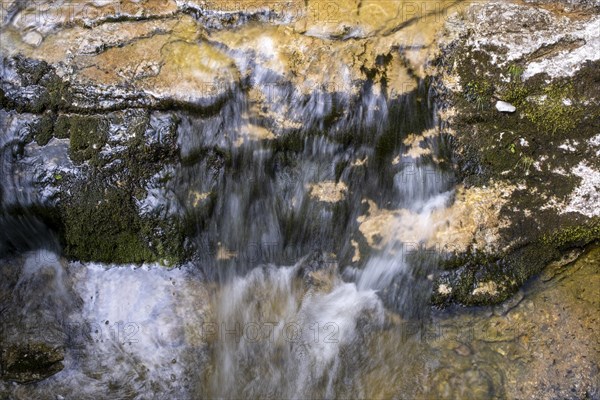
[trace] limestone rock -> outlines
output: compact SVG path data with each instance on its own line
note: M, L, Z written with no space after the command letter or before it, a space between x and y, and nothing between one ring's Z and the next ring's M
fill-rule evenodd
M498 111L501 112L508 113L512 113L516 111L516 107L511 104L507 102L501 101L497 101L495 106Z

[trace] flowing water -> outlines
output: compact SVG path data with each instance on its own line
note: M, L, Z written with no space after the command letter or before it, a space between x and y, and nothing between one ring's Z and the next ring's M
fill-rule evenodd
M0 396L22 399L267 398L501 398L537 394L534 379L543 366L529 355L543 348L534 338L538 331L546 331L545 306L538 293L551 284L538 282L507 309L431 311L428 303L441 249L429 242L440 211L452 204L454 193L450 142L438 112L432 81L411 76L412 89L392 101L367 82L356 100L342 91L313 91L307 95L291 85L278 83L274 74L257 60L231 50L236 66L248 78L248 87L235 87L217 110L208 116L179 111L178 142L184 162L168 171L175 178L141 205L193 216L197 234L188 238L200 251L185 265L170 269L158 265L128 266L65 261L53 233L33 216L2 217L2 254L12 253L3 260L0 286L1 336L5 344L40 341L65 348L64 370L40 382L27 384L1 383ZM48 193L36 193L33 182L43 180L48 163L66 169L76 169L64 155L65 143L56 138L43 153L35 143L16 149L24 131L13 125L2 138L2 202L3 209L40 203ZM300 127L283 140L268 140L263 114L284 115ZM598 273L587 260L579 270L584 278ZM254 100L258 90L269 110L258 110ZM3 114L3 126L22 123ZM574 385L581 371L576 371L566 380ZM369 255L360 255L360 246L374 249ZM581 361L581 368L593 369L595 364ZM574 334L588 329L573 325ZM274 46L267 37L260 46ZM556 299L563 295L557 282ZM584 300L598 305L591 295ZM579 274L567 278L579 282Z

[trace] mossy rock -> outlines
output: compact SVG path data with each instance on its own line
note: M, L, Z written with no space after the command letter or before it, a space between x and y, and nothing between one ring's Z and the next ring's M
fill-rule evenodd
M37 144L41 146L45 145L52 139L53 135L53 116L50 114L44 114L34 125L32 130L34 133L34 138Z
M56 118L54 125L53 134L56 138L63 139L68 139L70 135L70 125L69 116L63 114L59 114Z
M39 381L55 374L63 369L64 350L62 348L52 347L44 343L28 343L13 346L9 345L2 349L2 379L22 383L29 383Z
M108 138L109 121L104 116L86 115L66 115L62 114L56 117L54 113L46 113L40 119L34 127L34 138L39 145L44 145L48 143L52 137L62 139L69 138L70 142L69 153L70 157L74 162L79 163L92 159L98 160L97 155L106 143Z
M21 80L23 86L28 88L29 96L22 96L23 91L8 91L9 95L3 91L0 97L0 105L9 109L14 109L21 112L41 113L48 110L52 111L65 110L72 108L72 103L73 97L69 83L60 78L49 64L43 61L29 59L19 55L5 60L6 63L16 71Z
M444 99L456 109L456 116L452 121L455 132L453 146L459 180L468 187L502 183L516 187L500 211L501 219L511 223L499 229L498 247L508 249L504 252L491 254L468 252L451 257L444 265L433 291L432 303L443 306L453 302L465 305L497 304L508 298L529 279L539 273L549 263L561 257L564 252L575 248L580 249L600 240L598 217L590 217L580 213L565 213L566 209L576 188L582 184L582 177L572 172L579 165L600 168L594 149L586 143L598 133L599 103L597 97L600 81L600 61L586 62L574 75L552 79L544 72L523 80L527 59L521 59L508 66L499 66L495 61L503 50L496 48L473 48L468 45L468 38L463 37L443 51L439 66L448 74L458 78L461 90L443 92ZM516 106L516 113L499 113L493 105L498 100L506 101ZM543 207L550 201L562 208ZM575 147L566 151L564 144Z
M79 163L89 160L93 158L97 160L96 156L107 142L108 134L108 122L101 117L91 116L83 116L77 115L70 118L68 122L68 126L70 142L70 157L74 162Z
M585 112L580 95L571 81L561 79L547 85L543 79L533 79L523 82L521 77L522 69L513 65L510 69L511 80L505 92L501 94L505 100L514 104L533 125L540 134L548 136L567 133L576 128L581 121Z
M69 84L61 79L53 72L42 78L41 83L47 91L47 97L48 101L47 108L55 111L63 109L69 109L71 106L73 98Z
M95 176L90 183L80 182L73 190L76 194L60 208L65 255L69 258L82 261L94 261L108 263L132 263L157 262L170 266L180 263L188 256L184 244L188 226L182 217L159 218L148 215L140 215L134 196L127 188L112 187L104 182L102 178Z
M133 198L126 191L116 188L111 188L100 185L96 186L92 184L86 187L82 185L77 190L77 194L70 204L63 206L62 214L64 227L65 253L70 258L85 261L97 261L109 263L140 263L148 261L153 261L157 258L150 250L147 243L143 239L141 232L142 227Z
M543 244L554 247L561 250L565 250L575 246L581 247L593 242L600 240L600 217L594 217L585 224L561 227L544 235L541 240Z
M432 294L432 304L438 306L445 306L451 303L457 303L470 306L481 305L491 305L503 302L519 289L527 280L539 273L551 262L560 259L562 254L569 249L586 247L600 242L600 218L594 218L590 223L561 228L543 236L538 240L504 255L490 255L479 252L463 254L450 259L443 265L446 270L440 276ZM445 285L444 289L440 289L441 285ZM483 290L487 285L488 290ZM493 290L488 289L493 285Z

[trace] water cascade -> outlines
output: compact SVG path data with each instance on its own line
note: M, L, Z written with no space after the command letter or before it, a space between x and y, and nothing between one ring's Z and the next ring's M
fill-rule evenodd
M520 357L523 335L494 340L493 312L439 311L429 305L443 258L453 254L449 240L440 240L439 227L450 226L448 213L457 201L456 164L438 79L423 72L431 65L430 47L440 20L396 15L375 28L365 22L331 32L320 26L291 26L298 21L285 13L209 11L194 2L177 2L178 12L160 9L152 19L123 9L120 18L85 16L75 24L29 21L24 3L11 11L23 18L8 17L0 32L27 55L61 61L53 68L7 53L0 71L4 96L23 101L0 109L0 269L0 367L0 397L20 399L113 399L502 398L527 365ZM42 111L31 111L37 91L73 73L70 104L47 94ZM117 23L129 23L136 57L149 56L132 70L121 66L129 45L110 42ZM331 72L321 64L299 69L309 54L280 55L294 40L321 51L319 61L331 56ZM105 30L104 42L78 41L81 27ZM118 57L100 60L109 67L100 70L94 58L112 50ZM387 55L369 61L366 52L385 46ZM451 2L442 2L427 17L439 16ZM358 5L356 14L386 10ZM17 96L8 89L19 86L32 87ZM74 83L96 82L89 93ZM125 81L109 90L112 74ZM30 32L21 39L11 33L17 28ZM74 42L82 54L61 49ZM159 52L164 62L153 64L150 59ZM493 309L498 318L514 311ZM500 342L513 347L489 350ZM511 354L510 365L497 354ZM203 78L211 83L199 91ZM53 128L44 132L44 120Z

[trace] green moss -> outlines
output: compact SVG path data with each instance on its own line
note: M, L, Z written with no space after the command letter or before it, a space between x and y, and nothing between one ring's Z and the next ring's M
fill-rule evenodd
M499 255L492 255L479 252L468 252L457 257L452 258L443 264L445 270L440 281L453 289L449 295L443 295L435 290L432 296L432 304L439 306L444 306L454 302L464 305L472 306L491 305L500 303L508 298L532 276L538 273L551 261L559 257L560 252L552 247L539 242L535 242L513 251L509 254ZM496 291L492 293L481 293L473 296L473 292L479 284L493 281L496 285Z
M511 80L502 94L503 100L508 102L520 108L526 101L529 91L522 81L521 77L524 70L522 66L514 64L509 67L508 73Z
M534 163L535 161L532 157L526 156L522 156L519 160L515 166L515 168L521 169L521 170L527 174Z
M37 122L33 128L34 136L36 143L41 146L45 145L52 139L53 133L53 125L55 116L52 114L44 114Z
M132 197L125 191L119 189L99 187L95 188L81 186L78 190L78 196L69 205L64 207L63 212L64 236L66 244L65 252L71 258L83 261L93 261L122 263L152 261L156 258L142 238L140 234L142 226Z
M454 302L466 305L495 304L507 298L529 279L570 248L583 247L600 240L600 224L597 217L592 219L576 214L562 215L551 209L540 209L540 199L556 198L560 203L567 201L574 188L580 184L581 179L573 174L565 176L554 172L558 167L568 171L583 161L597 167L592 150L577 144L577 152L565 152L557 147L561 142L584 143L597 132L600 109L595 99L598 88L600 63L587 63L572 77L554 79L550 84L547 74L540 74L523 81L523 64L515 64L501 71L488 55L459 42L450 51L451 61L443 64L449 73L459 76L463 90L458 93L449 93L448 100L458 111L453 126L456 132L454 146L460 180L467 185L486 185L491 181L524 185L511 193L510 198L500 212L502 219L510 221L509 226L500 229L500 243L510 246L510 252L487 255L468 253L454 257L445 262L438 283L447 285L452 291L433 292L432 300L434 304L443 305ZM504 100L516 106L518 112L506 114L484 105L493 104L493 100ZM473 295L474 288L491 281L497 284L497 290Z
M29 99L18 98L6 99L1 104L9 108L14 108L20 112L24 112L41 113L48 110L55 111L68 109L72 107L72 102L73 98L69 83L60 78L49 64L43 61L28 59L21 56L16 56L7 62L13 63L21 79L24 86L35 87L35 91L37 95Z
M61 233L66 255L70 258L85 261L97 261L109 263L127 263L160 262L166 265L172 265L181 262L187 255L183 246L188 226L180 217L169 217L149 215L141 215L136 202L146 196L145 186L148 179L177 157L175 120L163 136L161 142L148 142L144 135L150 123L150 113L143 110L129 110L100 116L92 115L59 115L54 128L55 136L68 136L70 140L70 157L76 162L89 161L90 165L98 168L86 169L86 178L72 182L60 176L55 176L56 181L69 188L60 206ZM100 156L100 151L107 141L109 124L119 125L127 130L127 140L123 142L123 150L118 153ZM117 158L119 162L108 165Z
M520 65L516 64L512 64L511 66L510 64L508 71L511 78L511 81L515 81L520 80L524 71L524 67Z
M48 95L47 94L48 102L47 107L53 110L66 109L70 107L73 100L69 84L60 78L53 72L46 78L42 81L47 91Z
M185 238L192 235L194 226L188 224L184 217L174 217L164 220L160 220L150 217L143 217L141 220L141 236L149 239L149 247L154 255L154 259L165 266L173 266L178 264L190 256L189 249L184 246Z
M600 218L595 216L589 223L561 228L545 235L541 239L542 243L561 249L566 249L572 247L579 247L584 246L592 242L600 240Z
M544 235L538 240L512 251L508 254L494 255L485 254L481 252L469 252L453 257L442 263L443 272L440 281L453 289L449 295L444 295L434 290L432 297L432 304L439 306L444 306L454 302L469 306L498 304L508 298L529 279L542 271L544 267L552 261L560 258L564 251L574 247L584 247L600 240L600 218L596 217L589 223L560 228L549 234ZM497 294L481 294L476 296L472 294L478 283L493 281L497 284Z
M577 127L583 116L583 108L577 105L575 93L571 83L562 84L556 83L545 87L541 91L539 101L529 99L523 103L524 109L524 114L540 131L552 134L569 132ZM570 100L573 104L569 106L563 103Z
M68 123L68 127L70 142L69 152L72 160L80 163L84 161L89 160L97 154L106 143L108 134L108 123L100 117L92 116L81 116L77 115L69 118Z
M491 98L495 90L488 80L469 81L465 86L464 93L465 99L469 102L474 103L478 110L482 110L489 106Z
M526 82L522 81L523 68L518 65L511 65L508 70L510 81L502 94L503 99L515 105L523 114L541 133L552 134L569 132L578 126L583 116L583 109L578 103L578 96L571 81L557 81L548 85L542 80L532 79ZM566 105L564 101L570 101L572 105Z
M61 139L65 139L69 138L70 134L70 126L69 117L63 114L58 115L54 124L54 137Z

